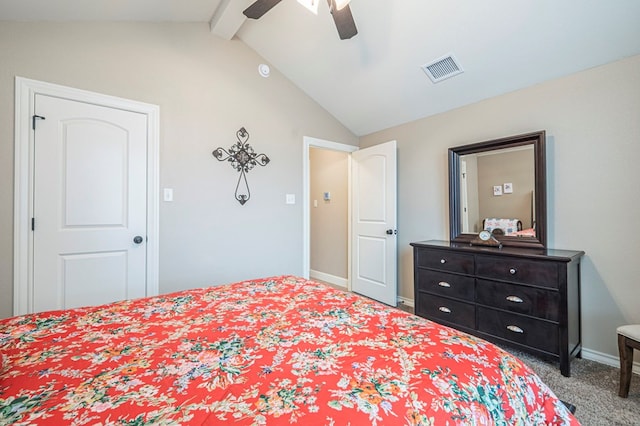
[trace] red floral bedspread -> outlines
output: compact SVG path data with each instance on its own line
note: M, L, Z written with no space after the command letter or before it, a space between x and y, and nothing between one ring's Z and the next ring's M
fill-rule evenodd
M93 307L43 313L0 320L0 424L113 425L297 424L302 425L511 424L579 424L574 417L529 368L507 353L485 341L389 307L297 277L275 277Z

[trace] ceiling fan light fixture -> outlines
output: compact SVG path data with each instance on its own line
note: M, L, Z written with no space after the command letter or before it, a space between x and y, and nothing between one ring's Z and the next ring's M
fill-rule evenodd
M303 5L306 8L316 15L318 14L318 4L320 0L297 0L299 4Z
M329 5L329 10L333 18L339 36L341 40L349 39L358 34L358 32L350 9L348 5L349 0L327 0ZM252 19L258 19L282 1L280 0L256 0L242 12L246 17ZM306 6L316 7L319 0L299 0L297 1ZM337 6L336 1L340 4L340 7Z
M342 9L349 4L351 0L335 0L335 5L337 10L341 10Z

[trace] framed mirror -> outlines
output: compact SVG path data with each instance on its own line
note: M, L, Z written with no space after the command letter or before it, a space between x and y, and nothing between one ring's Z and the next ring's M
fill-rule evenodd
M452 242L471 243L481 230L488 230L504 246L539 248L546 248L547 222L545 131L531 133L450 148L448 152L449 168L450 238Z

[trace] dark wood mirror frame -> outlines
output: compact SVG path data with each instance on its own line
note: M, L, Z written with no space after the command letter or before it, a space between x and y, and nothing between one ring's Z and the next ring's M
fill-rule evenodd
M462 223L460 193L460 157L464 155L479 153L501 149L532 145L534 149L534 169L535 173L534 184L535 199L534 200L536 237L496 236L504 246L536 248L547 248L547 213L545 131L531 133L482 142L450 148L448 152L449 164L449 176L450 240L454 242L469 243L478 235L474 233L462 233Z

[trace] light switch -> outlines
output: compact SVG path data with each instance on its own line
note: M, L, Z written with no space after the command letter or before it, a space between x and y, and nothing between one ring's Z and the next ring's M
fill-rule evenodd
M172 202L173 200L173 189L171 188L164 188L163 194L163 198L165 202Z
M313 200L313 204L314 208L317 208L318 206L318 200Z
M295 204L295 194L286 194L286 204Z

